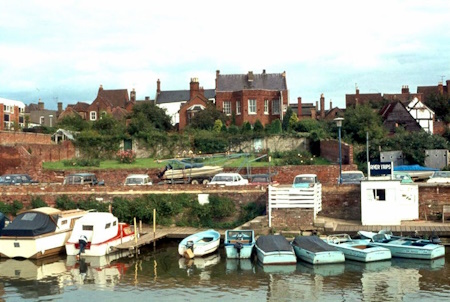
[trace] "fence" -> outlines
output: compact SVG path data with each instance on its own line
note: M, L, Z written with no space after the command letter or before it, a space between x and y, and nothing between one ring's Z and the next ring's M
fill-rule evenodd
M314 220L316 217L318 212L322 210L322 186L319 182L312 187L308 188L294 188L290 186L276 186L278 187L269 186L268 203L269 227L271 227L272 215L272 209L288 208L290 209L294 208L305 209L314 209Z

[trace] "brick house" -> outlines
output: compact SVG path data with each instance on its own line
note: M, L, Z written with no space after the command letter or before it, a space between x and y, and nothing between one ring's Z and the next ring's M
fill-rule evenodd
M100 85L96 99L92 103L87 109L88 114L87 119L89 121L95 121L101 118L102 115L107 114L112 114L114 109L117 115L117 111L124 113L123 109L127 111L127 112L131 112L136 99L135 98L136 95L134 90L134 88L129 97L127 89L105 90L102 85Z
M423 97L422 101L426 102L428 99L434 96L445 96L450 99L450 80L448 80L447 79L445 87L442 82L439 82L437 86L418 86L417 89L417 93L422 93Z
M183 90L161 91L161 83L159 79L157 81L157 89L155 99L155 104L159 107L165 109L167 114L171 117L171 121L173 125L179 124L179 130L183 129L188 124L190 119L195 113L195 111L202 110L206 107L206 101L214 102L215 93L215 89L203 89L199 84L198 78L192 78L190 84L190 90ZM191 105L186 105L188 103Z
M25 109L26 123L25 127L29 127L42 126L52 127L56 124L58 116L61 112L53 110L45 109L44 103L40 98L37 104L33 103L26 105ZM58 110L60 110L62 106L62 103L58 103Z
M367 104L365 105L374 104L382 104L383 102L383 98L381 93L369 93L361 94L358 87L356 87L356 91L355 94L346 94L346 108L353 107L357 105L362 105Z
M1 116L0 130L15 130L19 130L19 128L23 128L25 125L25 120L24 116L25 112L25 104L19 101L2 98L0 98L0 118ZM16 129L17 126L20 127Z
M87 121L96 121L106 114L111 114L117 119L122 119L130 112L131 112L136 100L136 91L133 89L129 97L127 89L105 90L102 85L100 85L96 99L90 104L83 102L79 102L74 105L68 105L66 109L58 117L59 120L66 116L70 115L77 114Z
M222 75L218 69L216 72L216 108L229 116L235 115L236 126L241 126L246 122L253 124L258 120L264 125L266 125L277 119L283 120L283 115L288 105L288 93L286 79L286 73L266 73L265 69L261 74L254 74L251 70L246 74L238 74Z
M390 134L395 134L397 127L403 127L405 130L410 132L419 131L422 129L418 122L416 120L410 113L403 103L399 101L394 101L396 102L391 102L384 106L379 112L382 117L384 127L388 130Z

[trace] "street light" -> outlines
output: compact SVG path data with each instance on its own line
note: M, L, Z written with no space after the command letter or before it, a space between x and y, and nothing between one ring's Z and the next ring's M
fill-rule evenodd
M341 145L341 133L342 121L345 119L341 117L339 117L334 119L338 128L339 147L339 164L340 168L339 173L339 184L342 184L342 164Z

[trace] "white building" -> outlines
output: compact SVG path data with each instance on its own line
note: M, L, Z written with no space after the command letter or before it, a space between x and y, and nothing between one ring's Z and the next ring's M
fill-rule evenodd
M419 218L418 184L402 184L397 180L369 180L361 182L361 217L362 225L401 225L401 220L414 220Z
M419 100L416 96L414 99L405 106L411 115L419 124L425 131L431 134L433 134L433 126L435 115L434 111L433 111Z
M21 129L25 126L24 116L25 110L25 105L22 101L13 100L2 98L0 98L0 106L2 106L0 113L2 113L0 116L2 122L0 126L0 130L7 130L14 129L16 122Z

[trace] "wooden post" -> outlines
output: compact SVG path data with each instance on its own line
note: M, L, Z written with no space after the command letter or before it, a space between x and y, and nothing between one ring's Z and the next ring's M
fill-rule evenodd
M134 217L134 227L135 239L136 249L137 247L137 228L136 223L137 225L136 221L136 217Z
M154 239L153 243L154 241L154 247L156 243L156 209L154 209L153 212L153 227Z

